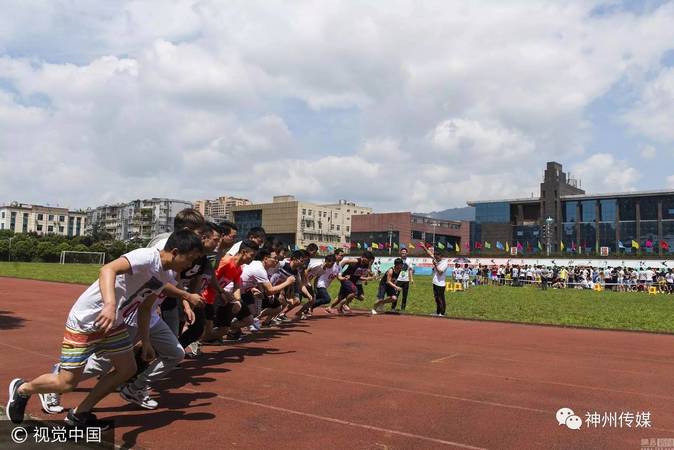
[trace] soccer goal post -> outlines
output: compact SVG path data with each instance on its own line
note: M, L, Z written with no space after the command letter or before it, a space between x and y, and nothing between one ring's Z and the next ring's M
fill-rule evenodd
M105 262L105 252L94 252L72 251L61 251L60 264L72 263L79 264L94 264L103 265Z

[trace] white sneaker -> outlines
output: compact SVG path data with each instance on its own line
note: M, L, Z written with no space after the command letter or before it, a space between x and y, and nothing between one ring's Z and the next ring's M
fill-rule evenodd
M123 386L120 392L120 396L127 401L137 404L143 408L152 410L158 408L158 402L150 397L149 393L149 389L139 389L135 388L132 384L127 384Z
M373 308L371 311L372 316L373 315L377 315L378 314L377 310Z
M41 402L42 408L45 413L50 414L61 414L64 410L60 403L60 394L56 393L39 393L38 396Z
M253 324L252 326L257 330L255 331L259 331L261 327L261 323L259 319L258 318L254 318L253 320Z
M47 393L45 394L38 394L41 402L43 411L48 414L61 414L64 410L60 403L60 394L56 393ZM60 370L60 363L53 364L52 374L58 374Z
M202 353L200 344L198 341L192 342L194 343L189 344L188 348L193 356L198 356Z

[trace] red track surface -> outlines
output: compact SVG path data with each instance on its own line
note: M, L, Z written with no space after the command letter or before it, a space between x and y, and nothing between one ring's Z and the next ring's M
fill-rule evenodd
M114 393L99 405L98 416L116 420L119 445L149 448L207 449L212 448L350 448L385 449L391 448L590 449L641 449L642 438L674 438L674 393L671 388L674 365L674 336L571 329L401 316L359 314L348 317L323 316L256 335L255 339L235 346L206 347L202 359L187 362L159 387L160 408L149 412L125 403ZM0 371L2 405L6 402L6 384L14 377L30 378L45 372L58 358L64 320L73 301L84 290L83 286L0 278L0 348L4 349ZM580 431L557 425L555 411L568 406L584 419L586 412L651 412L652 428L588 428L585 420ZM82 389L63 397L64 406L74 406L84 394ZM30 402L27 413L42 418L37 397Z

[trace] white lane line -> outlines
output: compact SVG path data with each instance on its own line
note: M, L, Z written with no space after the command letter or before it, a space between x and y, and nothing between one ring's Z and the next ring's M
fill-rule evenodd
M459 353L455 353L447 356L432 360L431 363L435 363L440 362L456 357L460 355Z
M498 407L521 410L546 414L550 414L550 410L545 410L515 405L467 398L436 393L381 385L344 379L338 378L334 378L297 372L281 370L257 365L254 366L250 365L249 368L260 369L281 372L291 375L300 376L322 380L357 385L372 388L376 388L388 391L395 391L412 394L429 396L439 398L466 402Z
M255 406L268 409L311 418L327 422L391 434L416 439L434 443L474 450L486 450L486 448L473 446L466 444L434 438L426 436L395 430L383 428L371 425L348 421L331 417L314 414L266 404L217 394L217 397L221 399L251 406ZM200 393L201 391L184 387L179 389L196 393Z

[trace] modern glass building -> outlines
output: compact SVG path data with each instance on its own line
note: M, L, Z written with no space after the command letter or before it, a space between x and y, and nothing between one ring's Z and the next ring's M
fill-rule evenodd
M658 255L667 254L674 249L674 191L666 190L597 194L588 194L579 187L576 181L567 177L559 163L548 161L539 197L486 201L472 201L467 204L475 208L475 220L471 225L471 242L508 242L510 246L519 244L534 253L540 252L539 241L543 248L549 243L553 252L575 252L583 254L597 253L601 247L608 247L610 254L623 253L627 254L634 253ZM547 217L551 223L548 229L545 225Z

